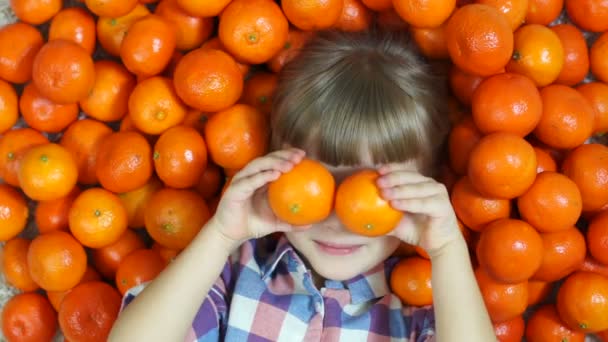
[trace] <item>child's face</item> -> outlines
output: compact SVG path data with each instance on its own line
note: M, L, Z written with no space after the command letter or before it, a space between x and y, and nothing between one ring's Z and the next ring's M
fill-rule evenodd
M339 281L347 280L367 271L387 259L397 248L400 244L400 240L391 236L368 237L352 233L344 227L333 212L330 217L306 230L286 233L286 237L290 242L307 261L312 269L323 278ZM336 167L326 166L333 175L338 186L345 177L365 168L376 168L370 162L353 167ZM416 170L416 166L412 162L412 170Z

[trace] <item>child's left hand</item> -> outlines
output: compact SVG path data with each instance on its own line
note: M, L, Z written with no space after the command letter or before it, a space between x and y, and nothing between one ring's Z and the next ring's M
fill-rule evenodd
M378 169L380 176L377 182L383 198L389 202L393 208L405 212L404 217L398 225L389 235L394 236L407 243L421 247L432 257L448 244L463 238L459 229L456 216L451 204L447 189L444 185L431 178L422 175L404 164L387 164Z

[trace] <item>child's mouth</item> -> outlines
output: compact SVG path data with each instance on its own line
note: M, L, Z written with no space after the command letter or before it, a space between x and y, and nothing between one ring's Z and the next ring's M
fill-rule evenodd
M334 255L348 255L353 253L359 249L363 245L346 245L320 241L314 240L315 243L319 249L323 252L327 254Z

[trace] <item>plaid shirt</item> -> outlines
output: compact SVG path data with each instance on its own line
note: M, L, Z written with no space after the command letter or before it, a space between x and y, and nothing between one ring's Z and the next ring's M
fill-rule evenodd
M403 306L398 297L390 292L388 282L390 271L396 262L397 258L390 258L373 269L346 282L326 281L324 289L316 289L310 272L289 242L283 236L277 243L267 239L247 241L228 261L221 275L202 304L187 335L186 341L289 341L340 341L344 342L361 341L398 341L425 342L434 341L434 317L432 307L418 308ZM133 288L126 293L121 310L145 288L143 284Z

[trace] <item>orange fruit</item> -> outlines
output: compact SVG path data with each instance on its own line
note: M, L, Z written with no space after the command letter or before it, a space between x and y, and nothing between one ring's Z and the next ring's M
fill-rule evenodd
M369 8L377 12L389 10L393 8L392 0L362 0L363 4Z
M80 284L67 294L63 300L58 313L59 324L66 339L73 341L93 342L94 341L106 341L113 325L118 316L121 304L121 297L117 290L106 283L99 281L91 281Z
M65 196L73 189L77 182L78 170L76 163L70 152L59 144L52 143L31 147L24 155L21 161L18 173L19 183L22 189L27 196L34 200L51 200L60 198Z
M177 0L177 4L186 12L190 15L196 17L214 17L220 14L224 9L232 0L199 1L183 0Z
M594 32L601 32L608 31L608 3L601 0L566 0L565 3L567 14L570 20L583 30Z
M430 59L445 59L449 58L449 54L447 46L445 30L445 23L440 26L431 28L420 28L412 27L411 29L412 37L420 50L421 54Z
M567 326L571 329L588 333L597 332L608 329L608 300L608 277L589 272L575 272L566 279L558 291L556 305L560 317Z
M490 223L483 229L476 247L477 260L483 269L495 280L499 282L512 284L527 281L540 267L543 255L543 241L539 233L530 225L524 221L513 219L501 219Z
M116 272L115 282L117 288L123 296L129 289L145 282L153 280L165 267L165 261L163 260L158 252L150 249L139 249L126 256L119 266Z
M27 261L27 252L30 245L31 241L23 238L14 238L5 242L2 252L2 272L7 282L14 287L24 292L29 292L37 290L39 287L30 276Z
M580 30L576 26L568 24L560 24L550 28L553 32L557 34L561 42L565 58L563 67L555 82L571 86L583 81L587 75L590 67L588 49L585 38Z
M512 73L503 73L489 77L482 82L473 94L472 103L472 115L476 125L482 133L504 132L518 135L524 137L533 131L541 118L542 112L542 102L539 91L533 81L525 76Z
M128 113L128 99L136 84L135 78L129 72L125 67L118 63L110 60L100 60L95 62L94 67L96 76L94 85L88 96L79 102L81 109L89 116L98 120L106 122L116 121L121 119Z
M450 68L449 76L450 90L455 97L463 104L469 106L471 102L474 92L482 81L484 80L484 77L478 75L472 74L466 72L454 65Z
M498 342L520 342L524 336L525 326L525 322L522 316L517 316L510 320L500 323L495 323L494 328L495 334Z
M67 195L58 199L38 202L35 211L35 221L39 234L44 234L49 232L61 230L64 231L68 231L69 227L68 217L70 208L72 204L81 191L79 187L75 186Z
M403 217L403 212L392 208L389 202L383 199L377 186L376 181L380 174L373 170L361 170L345 178L340 184L337 189L335 197L335 211L337 216L344 226L354 233L367 236L377 236L386 234L394 229Z
M165 18L176 28L176 49L187 51L198 47L212 35L214 27L214 22L213 18L204 18L190 14L182 9L179 4L179 0L162 0L157 6L154 13Z
M476 268L475 273L476 279L480 288L481 294L491 319L493 323L499 323L511 320L523 314L527 307L527 299L528 295L527 288L527 282L512 284L508 284L500 283L494 280L481 268Z
M218 165L224 168L236 169L240 169L254 159L265 154L267 150L269 141L269 125L267 116L251 106L243 104L237 104L227 109L219 112L210 117L205 127L205 139L211 159Z
M291 0L282 0L281 5L283 12L291 24L302 30L316 30L327 29L333 26L339 20L343 6L343 0L317 0L313 1Z
M120 56L120 49L125 36L127 32L134 22L150 14L150 11L142 4L137 4L135 8L125 15L117 17L99 17L96 24L97 36L98 41L104 51L111 55L116 57Z
M240 61L252 64L265 63L282 49L287 39L289 24L279 6L273 0L232 0L220 15L218 35L223 45L234 57Z
M283 68L283 66L297 56L301 49L310 38L312 34L307 31L302 31L294 28L290 28L288 34L286 41L281 50L268 61L267 65L270 70L277 73Z
M57 332L57 315L49 302L43 295L36 293L22 293L14 296L7 301L2 310L2 332L4 337L11 341L30 342L47 341L51 341Z
M112 129L103 123L89 119L84 119L73 122L63 134L60 140L59 144L68 150L72 155L78 167L78 181L83 184L96 184L98 181L96 174L97 162L97 152L102 141L112 133Z
M170 21L158 15L152 14L137 20L131 25L123 39L120 49L120 57L125 67L135 75L143 77L148 77L158 75L166 68L170 61L176 46L176 29Z
M268 189L268 202L270 207L279 219L293 225L297 226L314 224L327 218L330 214L332 210L335 187L335 182L331 173L319 162L309 159L304 159L289 171L280 175L279 178L269 184Z
M583 211L592 211L600 209L608 203L608 180L605 176L608 172L608 147L598 144L586 144L578 147L570 152L564 161L562 167L562 172L576 183L581 193L583 202Z
M533 24L548 25L558 18L564 6L564 0L528 0L528 9L525 20L529 24Z
M592 218L588 228L586 237L587 241L587 245L590 253L596 260L604 264L608 265L608 212L603 212Z
M29 209L26 201L23 195L14 188L6 184L0 184L0 209L3 214L0 218L0 222L2 227L0 231L0 241L6 241L13 238L23 231L27 223L29 213Z
M113 243L103 247L92 250L92 261L98 271L107 279L113 280L120 263L131 253L137 250L146 248L143 239L134 231L129 229L124 231L120 238Z
M233 58L225 52L216 49L202 48L187 53L178 63L174 75L174 81L175 90L181 99L189 106L205 112L215 112L226 109L235 103L241 96L244 84L242 73Z
M546 171L557 171L557 166L556 162L553 157L549 153L542 149L538 147L533 147L536 154L537 162L537 174Z
M576 89L583 95L595 110L595 115L593 134L608 132L608 85L601 82L590 82L579 85Z
M100 17L104 16L107 17L114 17L114 18L123 16L129 13L138 4L138 0L84 0L85 5L91 12Z
M69 224L70 230L73 235L79 242L85 246L93 248L100 248L111 244L117 241L127 228L127 213L119 197L107 190L100 188L89 188L81 193L75 200L72 205L69 212Z
M181 124L185 126L191 127L193 128L202 135L204 135L204 127L210 115L214 113L208 114L210 113L204 113L198 110L194 109L190 109Z
M510 133L497 132L484 136L472 150L470 156L468 170L468 175L472 184L481 194L491 197L510 199L517 197L525 193L535 180L537 166L536 155L532 146L521 137Z
M16 123L19 117L19 102L17 94L15 90L11 84L5 81L0 79L0 133L4 133L13 127Z
M270 115L272 108L274 94L277 86L278 80L277 74L264 72L258 72L247 79L244 84L243 92L241 98L241 102L257 108L260 111L266 114Z
M343 8L340 16L335 25L336 28L342 31L349 32L358 32L367 30L371 26L372 18L372 12L359 0L344 0Z
M392 270L390 277L390 284L392 292L399 297L404 304L415 306L425 306L433 304L431 277L431 262L426 259L418 257L412 257L401 260Z
M40 92L33 83L29 83L24 88L21 96L19 100L19 107L23 118L28 126L42 132L53 133L59 133L78 118L79 110L77 103L63 104L57 104L46 98Z
M462 223L471 229L478 232L482 231L485 225L495 220L510 217L511 205L510 200L485 197L475 190L468 177L464 176L458 180L452 189L451 198L451 202L458 217Z
M49 142L47 138L39 132L30 128L17 128L5 132L0 139L0 176L4 182L13 186L19 186L18 173L19 166L25 152L29 150L31 147L47 143Z
M34 26L21 22L8 24L0 28L0 78L9 82L16 83L25 83L31 79L34 59L40 49L44 43L42 35Z
M413 27L422 28L435 28L441 26L453 12L456 6L456 0L393 0L393 8L401 18Z
M136 132L127 131L125 132L115 132L107 136L101 143L98 149L96 174L99 181L104 188L110 191L117 193L132 191L146 184L152 175L153 170L151 150L149 143L142 135Z
M219 50L229 55L230 56L229 52L226 50L218 36L216 36L212 38L203 43L204 44L200 47L203 49L212 49ZM248 74L250 69L250 65L245 63L242 63L238 61L236 61L236 63L243 77L247 77Z
M483 135L478 129L471 117L467 116L456 124L453 127L449 134L448 141L448 149L450 165L453 171L459 175L467 174L468 163L471 152Z
M64 291L47 291L46 293L49 301L53 307L57 312L60 310L61 304L66 295L72 291L71 289ZM92 266L87 266L85 273L78 284L76 286L83 283L93 281L97 281L102 279L99 274Z
M594 41L589 51L590 59L590 68L593 75L599 80L603 82L608 82L608 35L607 33L603 33Z
M538 304L545 301L551 294L553 287L553 283L535 280L529 280L528 283L528 305L530 306Z
M31 0L10 0L10 5L16 17L23 22L34 25L42 24L48 21L56 15L61 9L63 4L61 0L47 0L43 1Z
M574 148L584 143L591 135L594 128L595 112L591 105L581 93L570 87L562 85L553 84L542 89L540 92L543 103L543 114L539 123L534 132L535 136L544 143L554 148L567 149Z
M492 6L499 10L507 19L513 31L514 31L520 26L524 23L526 15L528 11L529 0L476 0L476 3L484 4Z
M198 183L195 187L195 189L205 200L209 200L216 196L220 189L222 184L223 178L220 168L216 165L212 163L208 163Z
M480 4L472 4L463 6L456 10L447 23L445 31L448 50L452 60L463 71L477 75L486 76L500 72L509 61L513 50L513 34L510 26L505 16L492 6Z
M83 8L75 7L71 7L59 11L52 19L49 29L49 40L63 39L72 41L78 44L86 50L90 54L94 53L96 42L96 29L95 20L92 15Z
M43 289L49 291L64 291L72 288L78 283L85 273L87 265L87 256L83 246L73 237L68 233L61 231L55 231L35 237L28 250L27 257L28 266L32 279Z
M144 216L146 229L150 236L158 243L165 247L176 249L183 249L190 243L208 220L210 216L209 210L203 198L197 193L191 190L165 188L154 193L147 203Z
M512 57L506 67L507 71L521 74L526 76L533 80L538 87L546 86L554 82L558 77L563 69L565 57L564 49L558 35L546 26L535 24L528 24L521 27L514 32L514 48Z
M555 305L551 304L546 304L536 310L529 318L525 333L527 341L534 342L566 341L569 342L585 342L585 335L580 332L572 330L565 325L560 318L557 312Z
M163 187L163 184L153 175L148 182L141 187L131 191L119 194L119 196L127 212L128 222L128 226L132 228L141 228L145 226L144 217L146 203L152 195Z
M94 85L95 79L95 73L93 61L91 57L84 48L74 42L62 39L50 41L43 46L34 59L32 76L33 82L42 95L50 100L59 104L64 104L75 103L87 97Z
M538 174L532 186L523 194L517 200L517 205L522 219L529 223L541 232L549 233L571 228L578 220L582 211L582 199L581 194L575 182L562 174L555 172L548 171Z
M154 146L153 159L156 173L166 186L177 188L189 188L194 186L198 183L207 163L207 151L205 142L201 134L191 127L180 125L166 130L160 137Z
M155 251L160 254L161 258L164 260L166 265L167 265L175 259L180 252L180 250L167 248L155 242L152 246L151 249Z
M187 111L186 107L179 98L170 79L158 76L146 79L137 84L130 96L128 104L129 111L129 115L135 126L144 133L157 135L160 134L169 128L177 125L183 121L186 115Z
M541 266L532 277L532 279L550 282L558 280L565 277L574 271L578 269L583 262L586 254L585 237L576 227L572 226L571 228L555 232L541 234L543 242L543 254Z

